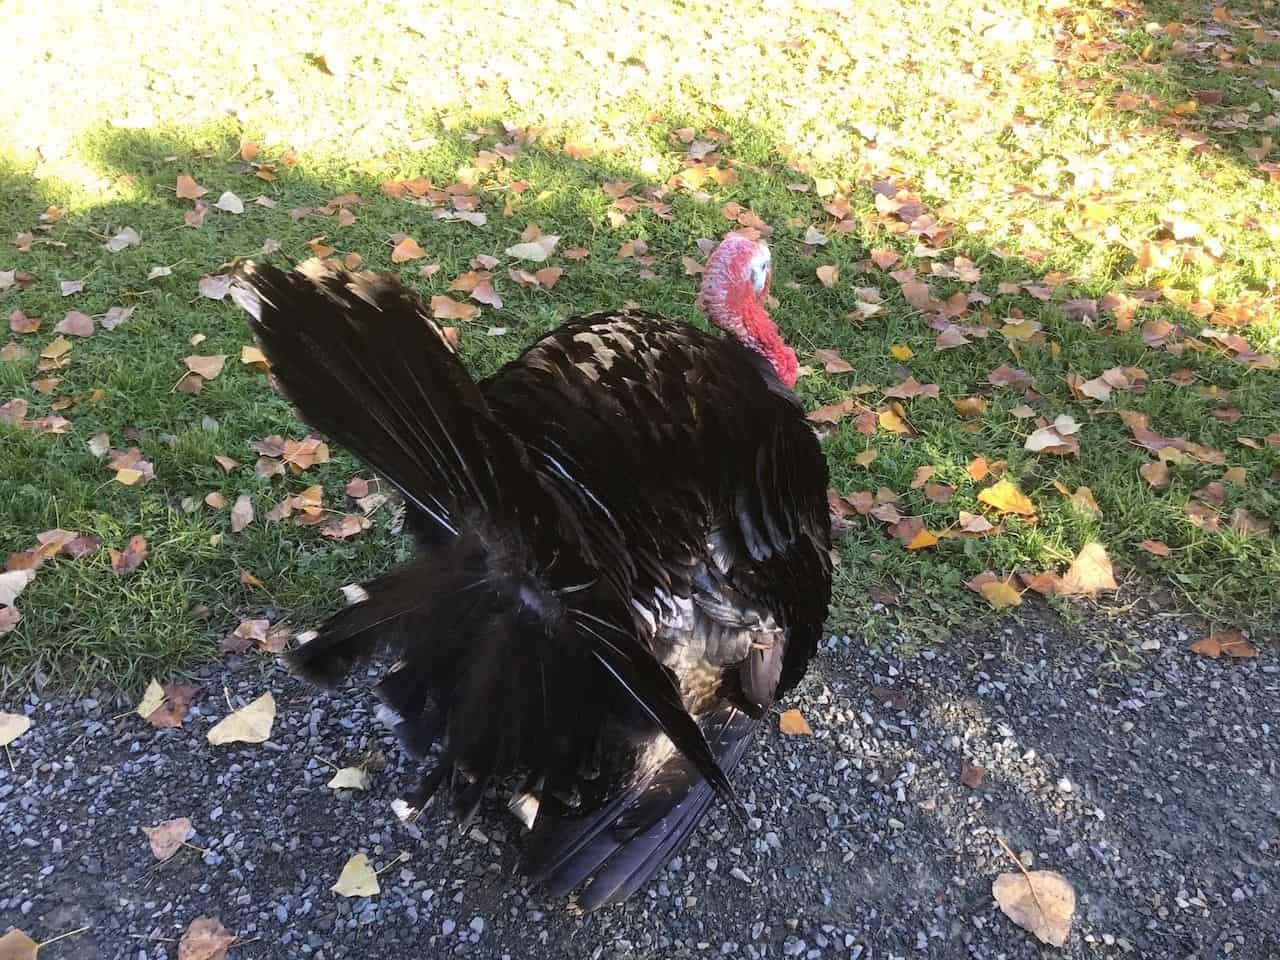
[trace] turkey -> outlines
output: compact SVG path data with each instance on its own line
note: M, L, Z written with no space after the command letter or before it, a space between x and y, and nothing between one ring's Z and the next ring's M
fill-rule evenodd
M698 303L726 337L636 311L597 313L569 320L485 380L475 381L417 296L393 277L348 272L313 259L288 272L249 262L239 270L240 298L280 389L304 420L361 459L401 493L416 558L346 594L351 602L287 657L293 670L314 681L332 686L359 661L382 654L389 665L374 689L382 716L426 771L397 811L413 817L439 792L463 826L496 789L528 830L520 868L555 898L576 892L584 910L622 901L644 884L683 845L716 796L742 816L730 779L768 708L801 679L818 642L829 603L831 572L826 463L793 392L799 364L765 309L772 271L765 244L731 233L708 258Z

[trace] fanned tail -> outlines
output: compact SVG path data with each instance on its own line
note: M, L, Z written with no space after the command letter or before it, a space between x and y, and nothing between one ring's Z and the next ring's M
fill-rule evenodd
M443 759L420 783L412 802L418 806L447 781L457 815L467 818L493 779L522 772L540 795L575 797L604 745L601 738L623 728L665 733L691 771L734 804L732 789L699 727L684 709L675 680L636 638L628 605L576 556L521 447L492 416L483 395L416 296L392 277L348 273L312 259L290 272L249 262L239 269L237 298L246 309L279 386L303 419L357 455L402 493L424 553L353 592L356 602L334 616L288 658L296 671L319 682L333 684L357 661L388 645L400 658L375 689L389 710L385 715L410 750L422 755L436 742L443 743Z

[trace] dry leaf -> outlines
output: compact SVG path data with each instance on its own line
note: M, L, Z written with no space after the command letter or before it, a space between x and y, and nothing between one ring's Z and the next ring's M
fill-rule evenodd
M23 931L17 928L12 928L0 938L0 960L36 960L39 945Z
M192 921L179 942L177 960L225 960L227 949L237 940L236 935L227 930L218 919L202 916Z
M1138 546L1142 549L1156 556L1163 557L1167 557L1171 555L1172 551L1168 545L1161 541L1156 541L1145 539L1139 542Z
M153 678L149 683L143 695L136 708L135 712L144 719L148 717L164 703L165 696L164 691L158 681Z
M1102 544L1092 541L1083 547L1062 579L1061 593L1073 595L1091 595L1104 591L1113 591L1118 589L1113 573L1112 564Z
M54 326L54 332L71 336L82 337L90 337L94 332L94 324L91 316L79 311L70 311Z
M153 827L142 827L143 832L147 835L153 855L160 861L165 861L172 857L194 833L192 821L186 816L165 821Z
M1075 892L1071 885L1062 875L1052 871L1037 870L1025 874L1021 872L1000 874L993 883L992 894L1001 910L1016 924L1031 932L1041 941L1059 947L1064 944L1069 933L1076 906Z
M227 716L208 731L207 739L210 744L219 745L233 742L260 743L269 739L275 716L275 700L269 691L245 707Z
M333 777L327 782L327 786L333 789L351 789L368 790L371 780L367 771L360 767L345 767L336 771Z
M392 262L397 264L426 257L427 253L412 236L405 236L396 242L391 255Z
M1191 651L1204 656L1216 659L1223 655L1234 658L1252 658L1258 655L1256 647L1243 638L1242 632L1235 630L1225 630L1211 633L1209 637L1197 641L1190 646Z
M800 710L796 709L789 709L779 714L779 729L781 733L793 736L812 736L812 730Z
M154 727L160 729L180 728L192 697L199 691L197 686L170 683L163 686L163 702L144 718Z
M15 569L0 574L0 606L13 606L15 599L35 577L35 571L31 569Z
M1139 468L1139 473L1148 484L1155 488L1162 488L1168 485L1170 477L1168 464L1163 461L1152 461L1145 464Z
M219 301L224 299L230 291L232 282L231 275L207 275L200 278L197 285L199 294L206 298Z
M236 195L230 191L225 191L214 205L216 208L232 214L242 214L244 211L244 202Z
M838 282L839 276L839 271L838 267L831 265L823 265L816 268L816 276L824 287L831 288Z
M915 535L907 545L906 548L912 551L936 546L939 541L938 536L927 530L922 529Z
M135 572L145 559L148 552L147 541L143 535L138 534L131 537L123 551L110 550L110 560L113 571L120 577L126 577Z
M561 238L556 235L542 235L525 242L516 244L506 249L505 254L509 257L537 262L545 260L554 250Z
M979 592L994 608L999 609L1020 605L1022 601L1019 592L1009 584L1001 580L991 580L980 585Z
M345 897L374 896L380 893L380 889L377 876L366 855L362 853L351 857L345 864L337 881L330 889L334 892Z
M30 717L20 714L0 712L0 747L6 746L13 742L27 732L31 726Z
M471 319L479 315L480 309L474 305L461 303L445 295L434 295L431 300L432 316L437 319L447 319L466 320Z
M189 370L206 381L214 379L222 372L227 355L200 356L194 355L184 358L184 362Z
M963 785L972 789L976 789L982 784L986 774L986 769L980 766L971 765L966 761L962 761L960 777L960 781Z
M197 199L207 194L208 190L196 182L191 176L184 174L177 177L175 188L176 196L181 199Z
M1034 516L1035 510L1033 503L1016 485L1006 479L1002 479L996 484L981 491L978 495L977 499L1002 513L1012 513L1026 517Z
M250 497L246 494L241 494L237 498L231 510L231 529L233 533L241 532L254 520L254 511Z

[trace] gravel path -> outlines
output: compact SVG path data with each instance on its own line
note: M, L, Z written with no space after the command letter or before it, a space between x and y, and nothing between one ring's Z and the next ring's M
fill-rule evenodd
M464 837L438 819L405 828L387 803L409 776L399 752L373 719L370 698L357 691L317 696L264 660L239 660L210 670L181 730L153 730L112 698L29 697L0 707L30 713L33 729L9 748L15 769L0 760L0 931L17 924L39 941L86 925L90 930L43 948L40 960L177 957L176 939L197 915L214 915L244 939L229 955L241 958L393 958L455 954L479 958L742 957L867 958L948 957L1280 958L1280 670L1272 643L1258 661L1210 661L1184 651L1192 636L1176 624L1067 628L1045 620L1007 627L1000 636L952 642L906 661L870 653L857 641L833 637L794 702L813 726L813 737L780 737L773 722L736 779L755 816L744 830L717 812L660 880L623 907L588 916L542 901L509 878L521 834L515 821L494 807ZM1012 867L996 834L1035 866L1060 870L1079 891L1077 920L1063 950L1045 949L993 908L992 877ZM210 747L203 734L225 713L224 684L238 706L271 689L279 706L272 740L258 746ZM344 899L328 891L349 855L363 851L384 871L378 898ZM195 821L194 846L158 865L139 827L182 815ZM382 751L388 761L367 795L326 789L331 770L317 756L346 765ZM962 762L986 769L976 789L960 784ZM1137 670L1112 666L1117 652L1142 662Z

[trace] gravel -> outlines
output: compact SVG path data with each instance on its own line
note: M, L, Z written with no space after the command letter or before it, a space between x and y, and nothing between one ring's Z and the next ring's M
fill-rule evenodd
M356 686L337 694L315 693L263 660L237 659L209 667L182 729L152 730L107 690L86 697L29 694L0 708L30 714L34 727L9 747L13 768L0 759L0 931L18 925L39 941L88 927L41 950L41 960L174 958L181 933L197 915L215 916L241 937L230 958L331 958L459 955L478 958L785 957L821 958L1280 957L1280 673L1273 644L1255 661L1211 661L1185 651L1194 634L1173 620L1064 626L1041 614L989 636L955 640L906 659L869 651L860 640L832 636L791 705L802 709L814 736L782 737L772 723L735 778L752 818L741 828L717 811L657 881L622 907L583 917L564 902L548 903L511 876L522 828L495 802L465 835L438 818L405 827L388 805L411 772L373 717L371 699ZM1014 866L996 839L1001 836L1028 867L1059 870L1077 889L1079 909L1066 947L1043 947L994 908L992 878ZM223 687L238 707L271 689L279 707L272 738L266 744L211 748L203 734L227 712ZM347 858L360 851L380 870L380 896L346 900L329 891ZM190 816L197 832L171 861L156 863L140 826ZM374 766L372 790L335 792L324 786L333 769L325 762Z

